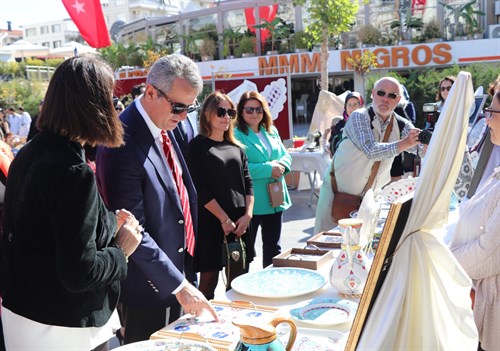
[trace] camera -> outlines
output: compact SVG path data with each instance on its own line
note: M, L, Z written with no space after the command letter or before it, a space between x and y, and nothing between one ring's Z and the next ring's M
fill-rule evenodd
M432 136L432 132L429 130L422 130L418 135L418 139L420 143L428 145L430 142Z
M432 131L440 115L440 111L438 109L438 104L434 103L425 103L423 106L423 111L425 115L426 125L425 129Z

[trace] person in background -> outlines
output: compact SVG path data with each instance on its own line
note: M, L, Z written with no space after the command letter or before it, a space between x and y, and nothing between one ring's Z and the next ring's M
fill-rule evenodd
M394 77L384 77L375 82L372 92L373 100L371 107L357 110L348 119L343 132L344 136L326 173L320 192L316 213L314 233L330 230L337 225L331 215L332 204L334 196L332 186L330 172L334 168L338 191L353 195L364 196L362 192L371 173L372 167L376 161L381 161L380 167L371 188L378 193L383 186L390 182L390 170L394 157L404 151L417 152L419 129L415 128L411 122L395 114L394 110L399 102L403 93L401 85ZM384 135L390 123L392 123L392 130L389 136L388 142L382 142Z
M413 154L407 152L403 152L398 155L394 158L393 164L391 168L391 180L396 181L400 179L407 173L413 173L414 169L414 160L415 158ZM394 112L400 116L415 124L416 120L416 113L414 105L410 100L410 97L408 92L404 85L402 85L403 94L400 101L397 106Z
M22 138L26 138L29 132L30 127L32 119L31 118L30 114L26 111L25 111L23 107L18 107L19 113L20 111L21 121L21 125L19 131L19 136Z
M360 93L354 91L347 94L344 105L344 111L342 117L343 118L333 117L331 127L326 129L323 133L322 138L324 151L325 149L332 158L336 150L337 146L342 138L342 131L350 115L356 110L364 106L364 102L362 97Z
M218 321L217 314L202 293L184 278L186 255L193 255L196 239L198 217L196 192L183 156L172 132L180 121L186 119L186 114L197 109L196 99L204 84L196 64L184 55L172 54L160 58L149 69L144 92L119 115L125 130L125 145L115 149L98 147L96 158L96 175L98 186L106 204L112 209L129 208L146 230L138 250L130 257L128 277L122 283L122 301L125 332L124 339L125 344L148 339L154 333L181 316L183 310L195 316L206 310Z
M452 252L474 283L475 295L473 311L475 321L479 334L479 345L478 350L498 350L500 343L500 301L499 297L500 291L500 167L497 167L472 198L463 205L460 210L460 215L450 246ZM496 146L500 145L500 92L496 92L489 108L484 109L484 114L491 131L491 140Z
M436 116L438 116L442 109L452 87L456 79L454 76L447 76L440 80L438 84L438 88L436 94L436 106L437 112ZM438 119L431 121L427 120L424 129L434 130L434 126Z
M44 100L42 99L39 104L38 109L38 114L37 114L32 118L29 130L27 137L27 141L30 141L39 131L37 127L36 126L37 120L40 114L43 104Z
M108 340L119 323L115 309L120 291L120 281L127 276L127 259L136 249L141 239L141 229L138 222L130 212L122 209L115 214L106 208L97 190L94 174L86 164L83 146L101 144L116 148L123 143L123 130L112 105L113 72L109 66L92 56L79 56L64 61L56 70L49 84L43 109L37 125L41 131L38 137L21 150L10 166L5 195L1 252L0 288L3 300L1 313L7 350L108 350Z
M19 135L22 119L20 115L16 113L14 108L12 107L11 107L6 111L7 115L6 120L8 124L9 131L7 132L10 132L15 135Z
M251 226L252 236L256 239L258 227L261 227L263 267L271 266L273 257L281 253L280 241L282 224L283 211L291 206L291 201L284 178L285 174L290 172L292 159L283 144L277 130L273 124L271 114L266 100L260 93L253 91L248 91L242 94L237 107L237 116L235 134L236 138L244 145L244 151L248 158L250 174L253 181L255 201ZM267 189L270 182L279 182L284 196L284 202L276 208L271 206Z
M199 288L207 299L213 299L218 280L219 273L223 267L222 256L222 248L224 236L230 242L238 238L242 239L246 246L246 262L232 264L225 269L228 290L233 279L247 272L255 254L253 233L249 227L252 216L254 202L252 181L248 168L247 158L234 134L232 121L236 116L235 106L228 96L217 91L207 96L200 113L200 127L199 134L189 143L188 162L191 174L199 196L198 207L200 228L204 228L199 234L194 257L194 270L200 273Z

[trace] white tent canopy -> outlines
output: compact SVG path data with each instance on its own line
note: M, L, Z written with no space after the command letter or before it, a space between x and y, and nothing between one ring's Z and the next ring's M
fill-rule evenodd
M478 334L473 318L469 294L472 282L455 258L439 237L447 218L451 195L463 157L465 148L469 110L474 101L471 74L464 72L460 72L445 103L426 154L407 222L400 239L389 271L364 326L357 350L477 350Z
M49 48L39 45L31 43L25 40L18 40L12 44L0 48L0 52L7 53L11 55L11 57L17 58L36 57L42 57L46 56L49 52Z
M74 54L95 53L96 49L86 45L73 41L72 41L62 45L62 46L54 49L50 49L50 54L49 52L48 57L71 57L76 55Z

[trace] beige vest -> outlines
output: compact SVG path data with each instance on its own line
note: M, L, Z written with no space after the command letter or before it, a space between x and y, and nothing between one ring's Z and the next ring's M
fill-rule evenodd
M355 146L349 138L345 138L340 144L333 161L338 189L340 192L344 192L355 195L359 195L363 190L371 173L372 165L378 160L371 160L360 150ZM377 176L372 187L375 193L379 192L382 187L390 181L390 171L394 157L382 160ZM382 141L385 130L381 130L380 120L376 116L372 123L373 128L372 131L376 142ZM400 140L400 132L397 121L394 117L393 120L393 128L389 138L388 143ZM367 109L365 109L365 115L367 119L370 119Z

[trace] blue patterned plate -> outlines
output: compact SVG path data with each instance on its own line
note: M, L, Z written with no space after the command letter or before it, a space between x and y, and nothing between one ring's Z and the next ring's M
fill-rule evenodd
M357 310L358 304L352 301L336 299L326 299L318 298L320 299L315 299L306 304L290 310L290 314L294 320L308 324L320 326L331 326L344 323L350 321L352 321Z
M232 289L241 294L258 297L271 298L285 298L303 295L319 290L327 283L326 279L320 274L314 271L305 269L283 267L285 268L271 268L245 274L234 279L231 284Z
M148 340L146 341L142 341L115 348L115 350L120 351L218 351L213 347L212 347L207 344L200 342L185 340Z

